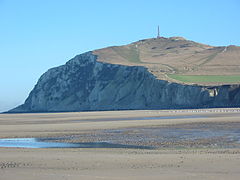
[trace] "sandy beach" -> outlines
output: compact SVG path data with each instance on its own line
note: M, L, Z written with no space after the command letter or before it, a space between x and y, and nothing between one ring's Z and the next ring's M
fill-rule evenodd
M35 179L118 179L213 179L239 179L240 175L240 149L239 145L240 113L240 109L202 109L197 110L191 110L131 111L85 112L63 113L10 114L0 114L0 138L40 138L50 141L81 143L84 142L107 142L131 145L142 145L154 147L153 149L103 148L38 148L37 149L0 147L0 179L22 180ZM65 137L60 139L57 137Z

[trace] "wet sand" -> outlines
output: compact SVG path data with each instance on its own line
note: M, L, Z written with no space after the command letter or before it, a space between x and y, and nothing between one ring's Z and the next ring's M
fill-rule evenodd
M91 142L102 141L117 142L122 144L143 145L150 145L156 148L152 150L142 149L86 148L29 149L19 148L0 148L0 179L21 179L27 180L32 179L110 179L225 179L240 179L240 152L238 135L240 124L240 109L206 109L204 110L155 111L135 111L64 113L15 114L0 114L0 138L24 138L29 137L46 138L49 142L49 137L53 141L60 141L53 138L60 137L68 137L62 142ZM177 132L177 134L172 134L168 132ZM194 116L191 118L186 118L186 116ZM210 132L220 132L212 134ZM200 136L203 134L208 134L205 136ZM167 118L172 115L173 118ZM184 138L181 135L185 133ZM174 118L177 116L182 118Z

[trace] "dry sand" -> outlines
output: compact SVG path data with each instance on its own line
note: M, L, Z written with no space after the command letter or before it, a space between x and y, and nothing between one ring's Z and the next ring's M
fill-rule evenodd
M57 180L68 179L181 179L240 179L240 148L193 148L178 149L168 148L151 150L131 149L83 149L79 148L73 149L35 149L13 148L0 148L0 179L21 180L25 180L32 179L36 180L49 179ZM236 123L240 123L240 109L209 109L205 110L190 110L168 111L132 111L65 113L20 114L0 114L0 138L23 137L50 137L54 136L79 135L89 132L105 129L136 128L149 127L174 126L190 124L215 123ZM142 117L171 116L183 116L193 115L198 118L166 119L161 119L143 120ZM132 120L126 120L127 116L133 118Z

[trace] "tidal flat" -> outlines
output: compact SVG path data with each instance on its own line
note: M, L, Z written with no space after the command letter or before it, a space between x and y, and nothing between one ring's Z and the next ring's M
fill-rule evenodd
M39 142L43 144L47 143L79 145L91 145L95 143L95 146L79 147L67 147L51 148L42 146L37 148L11 147L0 147L0 179L25 179L101 179L194 179L239 179L240 175L240 109L236 108L231 109L206 109L184 110L160 110L126 111L81 112L63 113L39 113L17 114L0 114L0 143L5 140L9 141L19 138L18 140L32 140L34 143ZM121 146L109 146L109 144L117 145ZM96 146L98 142L100 146Z

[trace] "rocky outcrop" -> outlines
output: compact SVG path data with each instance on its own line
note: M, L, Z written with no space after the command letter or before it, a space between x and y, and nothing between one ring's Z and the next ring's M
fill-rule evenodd
M64 65L50 69L42 75L26 100L24 104L10 111L11 112L44 112L67 111L109 110L140 109L194 108L217 107L240 107L240 85L208 86L184 85L156 79L145 67L137 66L128 66L104 63L97 61L97 56L92 54L92 52L87 52L73 58Z

